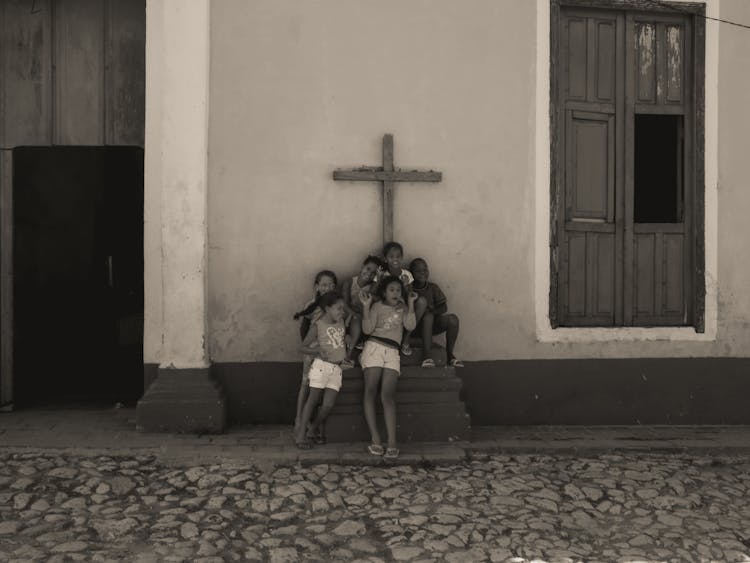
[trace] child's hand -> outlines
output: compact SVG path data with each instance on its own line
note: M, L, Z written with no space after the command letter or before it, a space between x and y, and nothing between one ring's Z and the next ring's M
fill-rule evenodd
M414 303L418 298L419 297L418 294L412 291L412 292L409 293L408 299L409 305L413 305Z
M352 346L352 339L351 335L347 334L344 339L346 348L347 350L351 350Z
M360 301L365 308L369 308L372 302L372 295L368 292L364 290L360 291L359 296Z
M405 286L408 286L410 282L409 283L409 278L406 274L402 274L399 279Z

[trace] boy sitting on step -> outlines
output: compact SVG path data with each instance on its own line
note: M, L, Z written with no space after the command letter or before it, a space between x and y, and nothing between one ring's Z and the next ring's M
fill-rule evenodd
M430 356L433 335L446 333L446 348L448 365L454 367L463 367L463 362L454 356L454 347L459 333L459 320L456 314L447 314L447 298L437 284L430 282L428 265L423 258L415 258L410 264L409 268L414 278L411 288L419 297L415 305L415 313L417 324L414 332L423 338L423 358L422 367L435 367L435 362Z

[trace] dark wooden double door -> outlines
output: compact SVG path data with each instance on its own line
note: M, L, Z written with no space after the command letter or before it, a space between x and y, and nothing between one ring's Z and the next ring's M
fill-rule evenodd
M14 240L14 399L20 405L90 400L125 401L137 398L142 394L143 294L143 149L136 147L19 147L13 152Z
M562 326L654 326L689 325L694 323L695 226L693 221L695 189L695 116L693 30L690 15L563 7L559 10L553 52L553 217L553 266L556 270L557 323Z

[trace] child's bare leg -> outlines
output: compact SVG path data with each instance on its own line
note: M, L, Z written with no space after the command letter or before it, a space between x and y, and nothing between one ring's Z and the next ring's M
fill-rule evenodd
M302 420L303 411L308 397L309 389L309 383L307 377L304 377L300 386L297 399L297 409L294 427L295 435L299 430L300 426L304 427Z
M329 415L335 403L338 393L335 389L325 388L323 396L323 404L319 407L317 415L315 419L312 423L307 433L308 438L315 435L316 430L321 430L322 435L324 430L323 426L325 421Z
M364 382L365 380L363 405L365 418L371 435L371 442L378 445L382 444L380 435L377 426L377 422L375 408L375 400L377 393L378 384L380 380L383 369L379 367L364 368Z
M426 312L422 318L422 334L421 334L423 342L423 358L428 358L431 350L434 321L434 315L430 312Z
M351 359L354 352L355 347L359 340L362 332L361 318L354 314L350 323L350 330L351 344L347 352L347 359Z
M449 361L454 358L454 348L459 332L460 325L458 317L454 314L447 314L436 317L434 321L433 334L446 333L446 349L448 362Z
M383 381L381 393L381 399L383 406L385 422L388 438L387 446L390 448L395 448L397 444L396 435L396 409L395 396L398 379L398 372L391 369L383 369Z
M416 320L417 325L423 317L427 309L427 300L423 297L419 297L414 304L414 309ZM410 348L409 339L412 333L413 332L405 329L402 341L402 352Z
M300 423L295 433L295 441L298 443L305 441L306 429L307 424L311 417L314 409L317 405L321 394L323 390L318 388L309 388L309 394L302 413Z
M302 380L298 394L297 401L297 405L294 426L294 432L296 433L299 429L303 409L308 396L309 386L309 372L312 362L312 357L308 354L303 355L302 370Z

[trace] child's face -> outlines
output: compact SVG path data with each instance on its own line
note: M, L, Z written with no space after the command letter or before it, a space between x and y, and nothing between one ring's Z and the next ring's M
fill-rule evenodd
M385 291L384 301L389 305L394 306L399 303L402 299L402 288L400 283L395 281L388 284Z
M401 264L403 256L401 251L395 247L391 247L384 257L389 267L392 271L401 269Z
M344 306L343 301L339 300L331 306L326 309L326 311L330 318L333 322L337 322L343 318L344 314Z
M416 282L417 280L421 284L427 282L429 278L429 270L426 262L419 261L414 264L411 272Z
M329 292L335 290L336 286L335 282L331 277L327 276L323 276L320 280L316 285L316 292L322 295Z
M361 279L368 283L373 280L378 268L374 263L370 262L362 266L360 274Z

